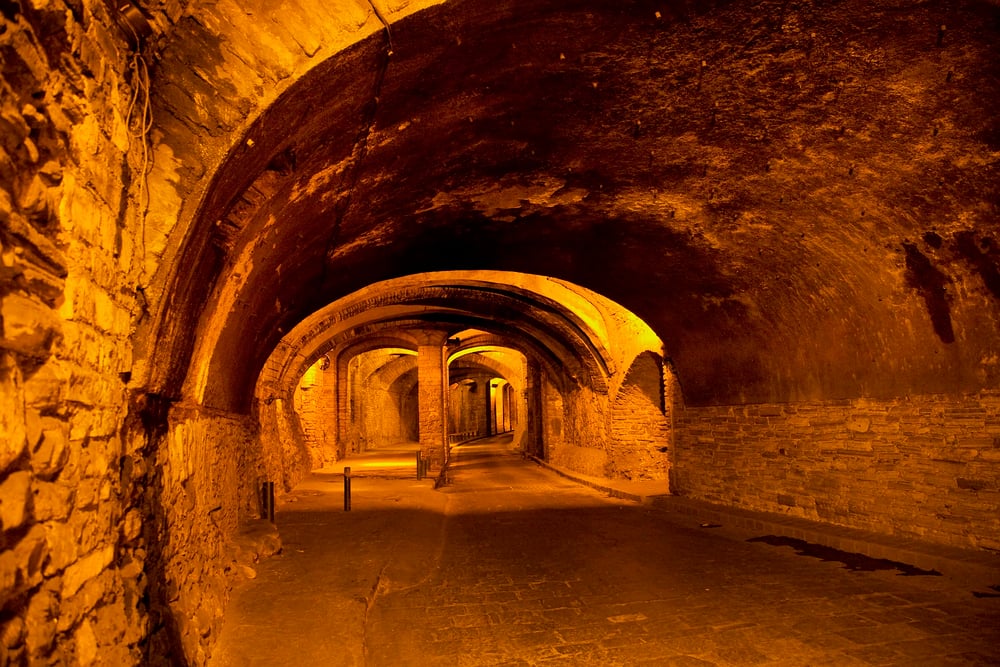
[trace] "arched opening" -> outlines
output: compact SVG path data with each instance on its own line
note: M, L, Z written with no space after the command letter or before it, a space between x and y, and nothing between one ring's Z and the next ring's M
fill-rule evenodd
M582 473L625 479L668 479L671 432L666 427L665 406L679 399L662 400L662 343L638 317L607 299L581 287L550 278L505 272L463 271L413 275L373 285L320 309L287 334L268 360L258 382L256 408L263 424L283 421L277 411L284 403L268 399L292 392L298 428L261 429L261 461L275 462L289 446L274 437L300 431L308 442L300 450L314 452L309 466L288 466L269 472L290 488L308 470L373 450L409 443L420 448L438 470L448 461L451 446L478 437L509 433L515 450Z
M416 369L417 357L413 350L401 348L378 348L352 356L347 363L348 371L345 377L348 411L340 436L343 440L341 448L347 454L382 449L416 441L418 415L414 408L417 385Z

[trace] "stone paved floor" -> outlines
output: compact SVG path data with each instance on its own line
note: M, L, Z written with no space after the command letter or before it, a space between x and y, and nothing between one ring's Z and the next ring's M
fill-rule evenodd
M417 480L356 480L352 512L343 513L341 487L335 476L312 478L278 514L285 551L261 565L259 577L240 590L231 606L213 665L236 665L993 665L1000 664L1000 597L982 597L944 577L903 575L897 570L850 570L841 563L798 555L790 548L749 541L726 531L670 520L656 509L606 497L505 452L501 443L459 446L448 484L437 492Z

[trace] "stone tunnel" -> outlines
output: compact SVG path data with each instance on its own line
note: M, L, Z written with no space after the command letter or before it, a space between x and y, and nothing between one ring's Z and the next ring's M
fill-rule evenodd
M0 114L0 622L0 660L6 664L206 664L235 578L236 536L258 518L259 483L274 480L279 498L312 470L396 442L411 442L439 472L456 440L510 431L516 449L558 467L601 478L660 481L665 493L974 551L1000 551L1000 7L989 1L509 0L243 0L23 0L0 3L3 76Z

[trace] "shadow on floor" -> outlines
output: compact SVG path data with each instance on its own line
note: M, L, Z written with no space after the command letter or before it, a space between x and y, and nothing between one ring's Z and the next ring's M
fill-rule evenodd
M842 562L847 570L858 571L898 570L901 576L942 576L937 570L926 570L907 564L885 559L873 558L862 554L849 552L788 537L769 535L748 539L747 542L759 542L775 546L788 546L793 548L798 555L813 557L828 562Z

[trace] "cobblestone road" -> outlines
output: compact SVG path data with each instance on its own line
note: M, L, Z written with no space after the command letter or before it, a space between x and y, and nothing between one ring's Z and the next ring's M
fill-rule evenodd
M738 539L720 529L670 523L657 510L613 499L559 477L494 445L457 447L448 485L441 489L378 499L398 505L397 512L331 514L327 525L369 536L356 549L354 564L333 564L343 549L319 546L305 526L281 528L288 548L278 560L325 553L340 577L357 585L337 588L331 580L319 594L311 585L307 567L299 571L300 580L284 575L284 593L268 594L269 564L253 584L258 601L285 595L286 599L269 612L299 614L297 651L264 651L255 660L216 664L394 665L1000 665L1000 598L980 597L940 576L904 576L897 570L850 570L841 563L797 555L791 548ZM236 604L230 622L248 638L263 621ZM315 642L343 646L339 653L309 653ZM417 513L405 508L419 497L425 500ZM339 539L333 530L325 539Z

